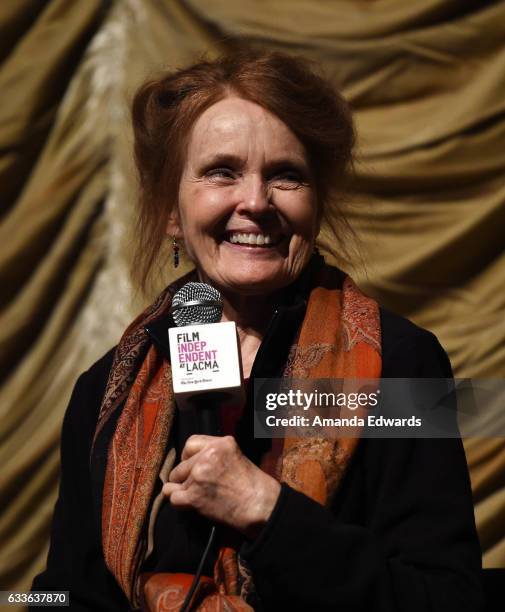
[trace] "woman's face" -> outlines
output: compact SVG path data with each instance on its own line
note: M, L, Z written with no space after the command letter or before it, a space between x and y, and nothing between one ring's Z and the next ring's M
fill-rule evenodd
M179 188L178 229L184 240L186 252L196 265L202 279L224 292L251 295L269 293L286 286L296 279L310 258L318 230L318 216L310 168L303 145L283 122L261 106L241 98L229 97L218 102L206 110L194 124L189 140L186 159Z

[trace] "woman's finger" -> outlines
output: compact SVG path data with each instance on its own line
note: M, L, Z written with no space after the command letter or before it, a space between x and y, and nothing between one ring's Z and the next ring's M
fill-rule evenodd
M192 435L187 440L182 452L181 457L181 461L188 459L197 453L203 448L211 441L215 440L215 436L201 435Z
M189 501L188 494L187 490L180 483L174 483L168 482L163 485L162 491L166 497L168 497L169 501L171 505L180 509L191 509L192 507Z
M172 483L183 483L188 477L194 464L196 455L195 455L183 461L176 466L169 474L168 481Z
M183 489L182 485L178 483L177 483L168 482L163 485L162 490L163 494L168 497L170 497L171 496L173 492Z

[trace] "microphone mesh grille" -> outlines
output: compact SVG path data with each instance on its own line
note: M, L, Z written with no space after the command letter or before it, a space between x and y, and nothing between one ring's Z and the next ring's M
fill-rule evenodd
M223 308L221 295L219 291L210 285L203 283L190 282L183 286L174 296L172 302L172 314L175 324L179 327L183 326L210 323L216 323L220 321ZM187 304L195 301L212 301L212 304L197 304L195 305ZM182 306L179 308L174 308L178 306Z

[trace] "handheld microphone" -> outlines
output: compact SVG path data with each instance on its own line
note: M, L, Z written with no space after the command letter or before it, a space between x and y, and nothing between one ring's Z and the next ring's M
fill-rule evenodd
M180 418L182 444L192 432L209 435L219 435L218 408L231 402L235 403L243 401L242 376L236 326L234 322L220 322L223 306L219 291L207 284L190 282L183 286L174 296L170 312L177 326L168 330L174 395L180 410Z
M231 401L242 401L243 397L242 376L236 326L234 322L220 322L223 306L219 291L207 284L190 282L183 286L173 297L171 311L172 317L177 327L168 329L174 395L179 407L179 446L181 451L187 439L192 433L211 435L220 435L218 412L220 406ZM187 612L199 583L205 561L214 542L216 531L215 525L211 525L209 538L190 588L181 607L181 612Z

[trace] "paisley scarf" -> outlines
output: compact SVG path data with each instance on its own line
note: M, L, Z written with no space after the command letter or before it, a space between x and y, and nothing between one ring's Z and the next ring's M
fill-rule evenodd
M156 481L162 468L166 474L171 468L170 457L165 457L167 440L172 425L175 407L172 389L170 365L152 343L144 327L150 322L168 312L173 295L183 284L195 278L193 273L169 286L148 309L129 326L118 345L98 419L95 438L108 420L126 399L108 450L102 505L102 544L106 563L134 608L153 610L179 610L191 582L191 575L157 574L141 579L140 568L147 549L147 523ZM310 291L305 316L296 342L290 349L284 375L299 378L356 378L379 379L381 374L381 345L379 309L375 301L363 295L348 276L342 283L341 272L324 264L318 270ZM359 433L354 438L289 438L264 456L261 467L282 481L325 506L330 504L359 441ZM246 569L234 549L222 548L215 565L214 580L202 579L192 609L201 611L234 610L254 610L245 600L252 586Z

